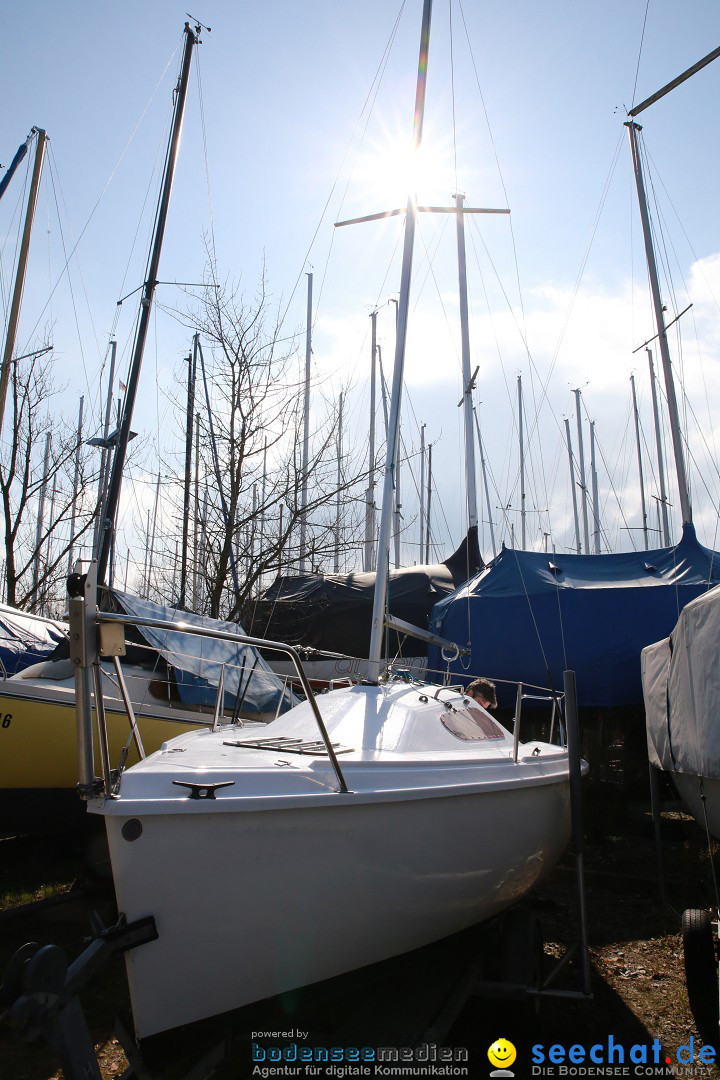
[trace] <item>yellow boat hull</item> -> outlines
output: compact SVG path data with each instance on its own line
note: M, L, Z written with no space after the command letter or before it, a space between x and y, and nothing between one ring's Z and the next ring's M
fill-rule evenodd
M74 789L78 781L75 699L74 690L52 685L44 686L12 680L0 684L0 789ZM188 720L186 713L155 705L138 709L138 725L146 754L154 752L166 741L203 723L209 724L212 718ZM106 700L106 712L111 766L115 768L131 731L128 718L120 701ZM99 745L95 734L95 772L100 773ZM132 742L127 764L131 765L139 759Z

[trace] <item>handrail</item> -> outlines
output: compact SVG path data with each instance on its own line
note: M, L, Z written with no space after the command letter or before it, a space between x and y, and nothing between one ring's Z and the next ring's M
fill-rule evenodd
M517 682L517 690L515 714L513 724L513 760L517 762L519 750L522 704L523 700L552 701L552 709L549 742L553 742L556 712L559 712L559 696L554 690L541 694L534 694L526 692L525 688L528 684ZM560 712L559 728L560 736L560 745L563 745L563 732L562 717Z
M116 624L126 624L173 631L203 637L208 637L266 649L287 655L293 662L304 693L317 722L325 748L334 770L340 791L345 794L349 791L317 704L315 696L304 670L299 654L295 648L287 644L186 623L181 620L164 620L97 611L97 623Z

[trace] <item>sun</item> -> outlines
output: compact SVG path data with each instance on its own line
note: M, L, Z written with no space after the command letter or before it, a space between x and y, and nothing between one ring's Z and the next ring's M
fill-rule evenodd
M410 193L416 195L420 205L439 200L446 203L454 191L454 171L452 151L449 141L434 137L431 131L426 130L420 150L414 152L411 140L387 131L360 154L354 172L354 186L357 197L367 203L367 212L404 208Z

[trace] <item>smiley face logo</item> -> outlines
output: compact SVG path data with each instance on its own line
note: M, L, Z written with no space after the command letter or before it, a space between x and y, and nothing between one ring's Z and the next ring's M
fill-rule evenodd
M490 1047L488 1051L488 1057L491 1064L500 1069L506 1069L514 1063L517 1055L514 1045L506 1039L500 1038L495 1041Z

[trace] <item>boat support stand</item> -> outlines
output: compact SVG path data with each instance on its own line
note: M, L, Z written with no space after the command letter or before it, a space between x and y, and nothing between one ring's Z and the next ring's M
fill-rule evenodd
M564 671L565 720L568 756L570 795L572 848L575 861L578 933L577 938L556 961L546 976L542 974L537 958L542 956L542 940L539 927L533 913L529 910L513 909L507 915L508 945L502 981L479 980L471 987L474 994L523 1000L549 997L588 1001L592 1000L592 994L584 871L584 837L582 807L582 773L575 671ZM561 989L555 985L557 979L573 959L579 961L581 989Z

